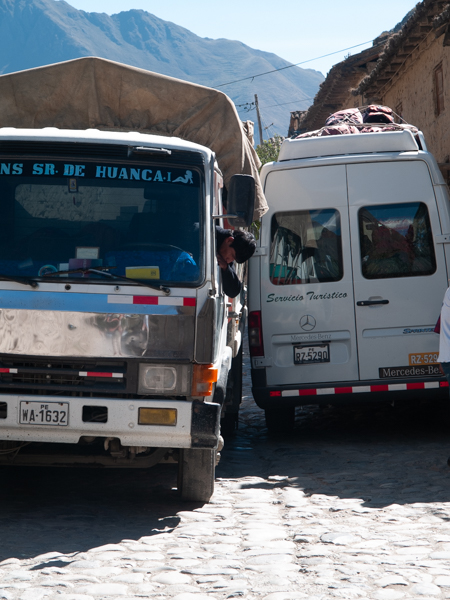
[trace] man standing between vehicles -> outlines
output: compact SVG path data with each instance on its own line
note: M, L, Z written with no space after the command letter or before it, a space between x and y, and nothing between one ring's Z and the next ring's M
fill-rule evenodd
M248 260L254 254L256 246L256 242L254 236L250 233L246 231L224 229L216 225L216 242L217 260L221 269L223 288L225 294L231 298L238 296L241 290L241 283L233 265L234 261L240 264Z
M438 361L441 365L441 370L450 383L450 286L445 293L442 305L440 317L440 327L439 352Z
M445 376L450 385L450 286L446 291L444 297L441 310L440 317L436 325L435 332L440 334L439 347L439 352L438 361L440 364L441 371ZM450 456L447 460L447 463L450 467Z

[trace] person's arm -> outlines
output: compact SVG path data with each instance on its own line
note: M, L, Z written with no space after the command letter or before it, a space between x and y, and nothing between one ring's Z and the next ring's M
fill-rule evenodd
M221 267L222 281L224 293L231 298L238 296L241 290L241 283L237 274L232 265L228 264L226 269Z

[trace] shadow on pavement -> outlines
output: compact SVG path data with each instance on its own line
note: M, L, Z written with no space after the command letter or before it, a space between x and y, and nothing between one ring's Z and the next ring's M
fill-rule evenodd
M429 402L424 401L393 407L387 404L361 407L351 406L320 408L314 406L297 409L295 429L292 433L269 437L264 421L264 413L258 409L243 411L245 420L235 436L226 440L218 475L224 477L244 478L240 487L262 489L281 487L294 487L303 490L306 495L324 495L338 499L360 499L363 506L378 508L393 504L434 503L450 503L450 467L446 464L450 453L450 423L448 402ZM450 520L450 507L429 506L429 513ZM253 476L258 480L248 481Z
M25 467L0 467L1 490L0 501L0 561L11 557L28 558L51 552L72 553L85 551L97 546L118 543L125 539L137 540L144 536L151 536L162 531L170 531L180 522L176 512L183 510L191 510L199 505L181 502L175 489L176 483L176 465L159 465L151 469L104 469Z

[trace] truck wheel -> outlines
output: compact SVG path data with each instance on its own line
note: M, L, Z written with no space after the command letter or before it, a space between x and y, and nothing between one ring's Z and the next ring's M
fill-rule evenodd
M283 433L291 432L294 428L295 420L295 407L282 407L284 408L270 409L265 409L265 415L266 425L270 434Z
M239 407L242 401L242 362L243 358L242 345L236 357L232 361L232 365L230 371L227 384L227 391L225 403L225 410L222 415L221 424L221 431L223 435L228 436L234 433L238 426Z
M233 435L237 429L238 421L238 413L225 412L225 413L222 417L220 427L221 434L225 437L228 437Z
M183 501L208 502L213 494L214 487L216 456L216 450L204 449L181 449L178 466L178 490Z
M242 343L241 347L238 353L232 362L233 382L233 405L236 409L236 414L238 414L240 405L242 401L242 394L243 356Z

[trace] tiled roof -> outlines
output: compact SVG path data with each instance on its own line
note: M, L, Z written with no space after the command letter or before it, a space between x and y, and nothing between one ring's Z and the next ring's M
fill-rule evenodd
M363 75L367 70L368 63L375 63L386 41L387 37L379 37L372 47L352 56L333 66L325 80L321 85L313 103L301 119L300 126L300 131L309 131L322 127L330 114L345 107L343 104L348 96L351 89L360 82Z
M414 12L399 31L389 37L385 46L374 69L360 81L359 85L353 90L353 95L364 95L370 98L381 96L384 90L402 69L406 61L416 51L420 51L420 47L427 38L434 39L446 32L450 19L450 5L447 0L424 0L417 5Z

